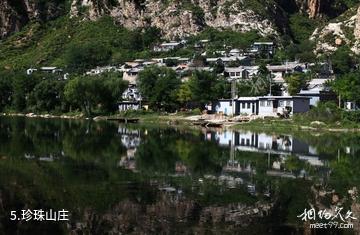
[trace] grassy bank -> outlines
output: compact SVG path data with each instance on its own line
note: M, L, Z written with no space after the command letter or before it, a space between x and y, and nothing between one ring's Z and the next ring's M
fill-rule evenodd
M323 132L344 132L349 131L356 132L360 132L360 123L358 120L359 112L347 112L330 109L327 107L319 107L305 114L299 114L294 116L290 119L268 118L253 120L249 122L240 123L234 122L229 122L224 119L218 121L228 128L235 129L245 129L254 131L281 132L285 133L290 132L304 131ZM15 116L21 116L45 118L93 119L96 121L121 118L138 119L140 123L149 124L160 124L178 126L185 125L189 127L196 127L191 123L197 120L201 114L200 110L172 113L163 112L145 111L128 111L123 113L109 114L99 114L88 117L81 113L77 112L56 115L52 115L44 113L38 114L20 114L16 113L4 114L2 115Z
M334 123L326 123L318 121L308 122L299 122L293 119L277 119L259 119L246 123L237 124L232 127L235 129L245 129L257 131L280 131L284 132L293 131L317 131L315 132L324 131L360 131L360 123L340 123L342 122Z

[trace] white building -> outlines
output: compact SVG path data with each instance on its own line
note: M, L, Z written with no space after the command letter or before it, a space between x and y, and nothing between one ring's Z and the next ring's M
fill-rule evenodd
M130 110L140 110L141 106L141 102L139 101L120 101L122 102L118 102L118 106L119 112L124 112Z
M266 54L273 55L275 51L275 46L273 42L254 42L249 51L250 53L257 54L262 53Z
M291 74L296 72L301 73L305 73L309 71L308 64L304 63L301 63L297 61L293 61L295 62L287 62L283 64L279 65L268 65L266 66L269 71L270 72L274 82L277 83L281 84L285 83L285 79L284 79L286 74Z
M129 85L129 87L123 92L122 97L123 100L134 101L141 101L142 99L141 95L138 89L135 85Z
M166 52L183 47L183 42L179 42L171 41L172 42L164 43L163 43L159 45L154 47L153 51L156 52Z
M228 116L245 115L254 115L263 117L267 116L274 117L281 115L292 115L296 113L303 113L309 111L310 107L310 98L306 97L296 96L265 96L261 97L241 97L237 99L233 100L229 99L225 99L219 100L211 105L211 111L215 113L221 113Z
M231 80L236 79L234 80L245 79L250 79L257 75L259 71L259 66L241 66L239 67L226 67L224 73L225 77L229 77Z
M332 92L331 91L327 84L327 83L331 81L333 79L324 79L319 78L315 79L312 79L308 84L306 88L301 90L298 95L301 96L310 98L310 105L313 106L317 106L318 102L325 101L336 100L336 95Z

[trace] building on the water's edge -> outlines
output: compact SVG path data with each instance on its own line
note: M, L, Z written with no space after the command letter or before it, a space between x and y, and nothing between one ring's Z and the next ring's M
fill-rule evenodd
M213 113L220 113L228 116L247 115L268 116L291 115L298 113L302 113L306 112L310 110L310 98L306 97L296 96L264 96L262 97L242 97L235 99L223 99L212 103L207 109Z

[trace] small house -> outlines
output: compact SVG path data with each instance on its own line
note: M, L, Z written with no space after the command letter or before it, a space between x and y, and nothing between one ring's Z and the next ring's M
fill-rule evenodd
M230 78L231 80L238 79L250 79L258 74L259 68L259 66L241 66L239 67L226 67L224 72L224 76Z
M181 42L177 42L171 41L173 42L163 43L159 45L154 47L153 51L156 52L166 52L183 47L183 43Z
M273 55L275 51L275 46L273 42L254 42L249 51L250 53L257 54L264 54Z
M310 110L310 98L306 97L298 96L265 96L261 97L242 97L233 100L229 99L225 99L219 100L211 105L211 111L215 113L221 113L228 116L246 115L247 116L271 116L275 117L281 115L292 115L296 113L302 113L306 112Z

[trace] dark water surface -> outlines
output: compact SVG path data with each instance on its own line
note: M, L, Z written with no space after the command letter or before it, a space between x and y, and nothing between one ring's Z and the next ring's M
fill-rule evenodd
M52 120L0 117L0 234L7 234L259 234L360 234L360 207L357 190L360 185L360 135L352 133L313 133L309 132L290 134L221 130L195 130L160 126L120 125L116 123L69 120ZM317 212L325 210L333 215L337 208L343 208L342 213L351 212L358 220L345 219L353 224L353 229L310 229L310 223L321 222L328 223L327 219L320 220ZM48 211L68 211L69 221L37 221L34 210ZM312 206L316 212L316 220L302 221L301 214ZM337 217L332 221L342 223L341 218Z

